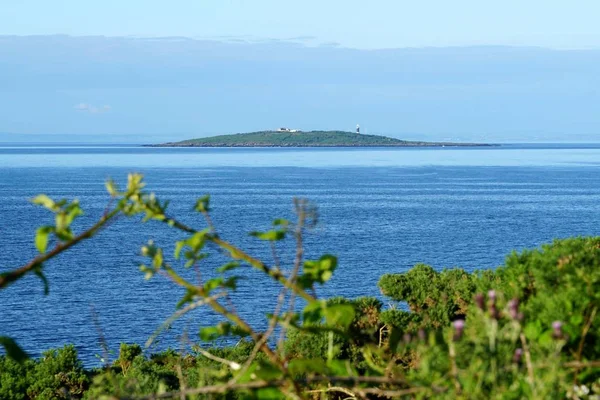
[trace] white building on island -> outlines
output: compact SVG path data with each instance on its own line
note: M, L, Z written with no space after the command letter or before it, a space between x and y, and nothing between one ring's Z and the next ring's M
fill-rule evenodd
M278 132L293 132L291 133L298 132L303 132L300 130L296 129L292 129L284 127L282 127L275 130Z

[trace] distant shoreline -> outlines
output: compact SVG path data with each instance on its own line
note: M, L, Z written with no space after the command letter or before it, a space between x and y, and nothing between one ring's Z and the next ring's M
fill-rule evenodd
M330 145L324 144L304 145L294 144L290 145L272 144L180 144L176 142L169 143L155 144L142 144L141 147L168 147L197 148L355 148L359 147L366 148L382 148L419 147L500 147L502 144L472 143L458 143L454 142L448 143L440 143L430 142L418 144L404 144L382 145L346 145L336 144Z
M498 146L497 144L477 143L442 142L410 141L376 135L367 135L356 132L334 131L311 131L307 132L295 131L261 131L257 132L242 133L193 139L176 142L170 142L158 144L147 144L143 147L203 147L207 148L214 147L226 148L241 147L251 148L255 147L294 148L338 147L342 148L369 147L391 148L396 147L489 147Z

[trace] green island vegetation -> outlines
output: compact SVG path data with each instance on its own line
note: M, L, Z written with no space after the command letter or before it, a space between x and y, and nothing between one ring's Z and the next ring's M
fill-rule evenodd
M488 144L439 142L408 141L377 135L366 135L353 132L339 131L259 131L260 132L242 133L201 138L148 146L157 147L429 147L452 146L492 146Z
M54 224L39 227L34 241L39 253L31 262L0 274L0 290L29 274L37 274L48 291L44 270L51 267L51 259L93 236L118 217L138 218L141 223L165 224L178 236L174 255L164 253L159 243L148 242L141 251L147 262L139 268L145 279L169 279L180 288L182 297L173 316L158 327L150 342L177 318L202 306L223 317L218 325L198 327L185 351L167 351L153 355L141 344L122 344L113 361L104 356L104 366L85 370L73 346L47 351L42 358L32 359L18 346L19 338L0 337L5 355L0 356L0 399L368 399L598 399L600 395L600 237L581 237L558 240L537 249L511 253L498 269L470 272L455 268L438 271L427 265L417 265L406 273L382 275L378 286L391 305L385 306L378 298L316 298L316 289L330 279L338 266L335 256L326 254L315 260L305 260L303 242L316 222L316 208L305 200L294 200L295 221L276 219L271 230L250 233L275 251L287 240L296 251L292 265L280 265L275 261L260 260L222 237L212 223L209 197L202 197L192 206L205 220L200 228L189 226L167 211L167 204L145 189L141 175L129 175L127 187L121 190L109 180L110 206L95 224L76 234L70 226L83 211L77 201L56 201L42 194L32 201L54 213ZM256 330L227 303L227 296L236 290L241 268L259 274L281 286L273 312L265 317L268 324L264 330ZM225 337L240 339L236 346L218 347L215 340ZM214 277L200 281L193 269L212 269ZM228 255L229 261L221 266L210 263L215 253Z

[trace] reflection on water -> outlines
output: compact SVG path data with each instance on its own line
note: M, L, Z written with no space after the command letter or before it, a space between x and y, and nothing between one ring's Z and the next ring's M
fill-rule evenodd
M154 148L134 146L66 147L0 147L0 167L22 168L27 167L77 167L84 166L107 167L161 167L166 168L189 167L252 167L287 166L320 168L345 167L465 166L549 166L572 165L600 165L600 149L597 145L531 146L506 145L497 147L459 148L448 147L440 148L309 148L290 149L280 148Z

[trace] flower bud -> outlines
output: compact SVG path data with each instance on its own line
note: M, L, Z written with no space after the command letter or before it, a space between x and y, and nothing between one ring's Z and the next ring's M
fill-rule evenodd
M485 308L485 302L484 295L480 293L477 293L474 298L476 306L483 311Z
M464 332L465 321L463 320L456 320L453 322L454 332L454 341L459 340L462 336Z
M412 337L409 333L406 333L403 335L403 339L404 343L409 344L411 342L412 338Z
M500 316L500 314L495 304L494 302L494 304L490 304L489 309L489 311L490 317L497 320Z
M520 363L522 356L523 351L521 348L517 348L514 353L513 358L513 363L517 363L516 364Z
M427 339L427 335L424 329L422 329L422 328L418 330L418 336L419 340L424 341Z
M553 333L553 337L556 339L560 339L563 338L562 325L563 325L561 321L554 321L552 324Z

